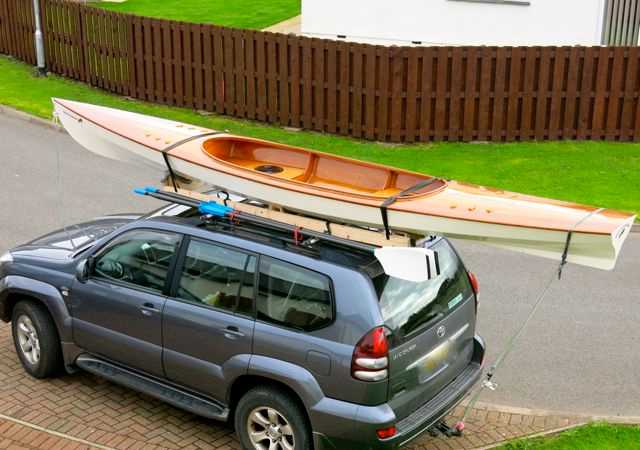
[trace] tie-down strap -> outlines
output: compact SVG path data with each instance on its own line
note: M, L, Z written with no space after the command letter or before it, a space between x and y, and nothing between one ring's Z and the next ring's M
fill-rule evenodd
M172 144L165 148L161 150L165 164L169 173L170 178L175 192L178 192L178 189L176 180L176 176L174 171L170 164L167 153L172 150L182 145L195 140L205 137L217 135L223 133L218 131L212 131L188 137Z
M558 270L558 279L561 279L564 266L566 265L572 237L573 233L580 225L593 216L602 212L606 210L606 208L600 208L589 213L583 217L577 222L568 230L564 248L561 258L561 261Z
M421 190L439 180L439 179L434 177L416 184L394 195L387 198L379 207L381 212L383 225L384 226L386 239L389 240L390 238L390 231L388 223L388 207L394 203L400 198L405 196L416 192Z

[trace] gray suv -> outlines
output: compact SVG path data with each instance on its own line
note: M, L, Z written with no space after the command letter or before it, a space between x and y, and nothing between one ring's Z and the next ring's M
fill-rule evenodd
M235 220L203 221L196 210L175 204L146 216L108 216L52 233L10 251L0 258L0 319L11 323L16 350L26 371L38 379L83 369L202 416L233 423L244 448L257 450L396 449L435 426L468 392L481 376L485 345L475 333L477 306L477 283L446 239L436 237L422 243L437 252L440 276L418 284L387 276L371 252L319 240L301 243L288 234L268 226L249 226Z

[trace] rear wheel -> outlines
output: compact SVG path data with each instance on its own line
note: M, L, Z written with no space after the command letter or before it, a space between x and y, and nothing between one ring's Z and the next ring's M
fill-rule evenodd
M55 325L47 311L40 305L31 301L21 301L14 308L12 318L12 333L17 354L25 370L36 379L49 378L59 374L62 366L62 357L59 338Z
M237 405L235 416L235 428L244 449L253 450L311 450L311 437L305 414L297 403L289 395L275 388L264 388L260 387L247 392Z

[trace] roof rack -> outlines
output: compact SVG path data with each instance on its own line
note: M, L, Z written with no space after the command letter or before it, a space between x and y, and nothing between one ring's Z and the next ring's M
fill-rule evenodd
M242 202L237 202L191 191L181 189L175 190L167 188L146 187L139 189L134 189L135 193L186 206L197 208L206 220L215 221L226 220L233 224L242 221L256 225L274 228L278 230L292 233L293 242L298 245L308 246L318 239L342 246L360 249L364 251L371 252L380 247L411 247L414 241L409 235L391 234L388 239L383 231L377 231L329 222L318 219L276 210L266 206L259 206Z

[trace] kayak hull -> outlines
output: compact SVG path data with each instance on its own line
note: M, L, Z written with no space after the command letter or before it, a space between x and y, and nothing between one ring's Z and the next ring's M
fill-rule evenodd
M300 175L290 181L242 170L225 160L218 160L206 152L208 143L216 139L243 142L259 142L268 149L270 144L222 133L218 136L197 138L210 130L147 116L56 99L54 103L56 114L71 136L87 149L102 156L122 161L164 166L163 149L178 145L165 154L174 171L241 195L284 207L288 209L338 222L381 228L384 224L380 206L386 197L400 191L405 186L388 185L380 190L363 191L347 187L345 193L336 192L341 187L327 189L295 181ZM567 254L567 262L608 270L613 269L621 248L631 229L636 216L571 204L451 182L437 181L427 192L391 205L387 210L389 228L418 235L436 234L476 242L560 261L563 255L570 231L571 239ZM406 183L431 179L425 175L399 172L392 176L397 180L404 176ZM369 165L373 177L386 167ZM320 158L335 159L344 164L340 158L319 153ZM311 180L314 174L306 174L307 180ZM194 139L183 145L178 144L188 139ZM273 148L287 148L274 143ZM299 172L309 172L303 167ZM299 153L304 150L292 149Z

